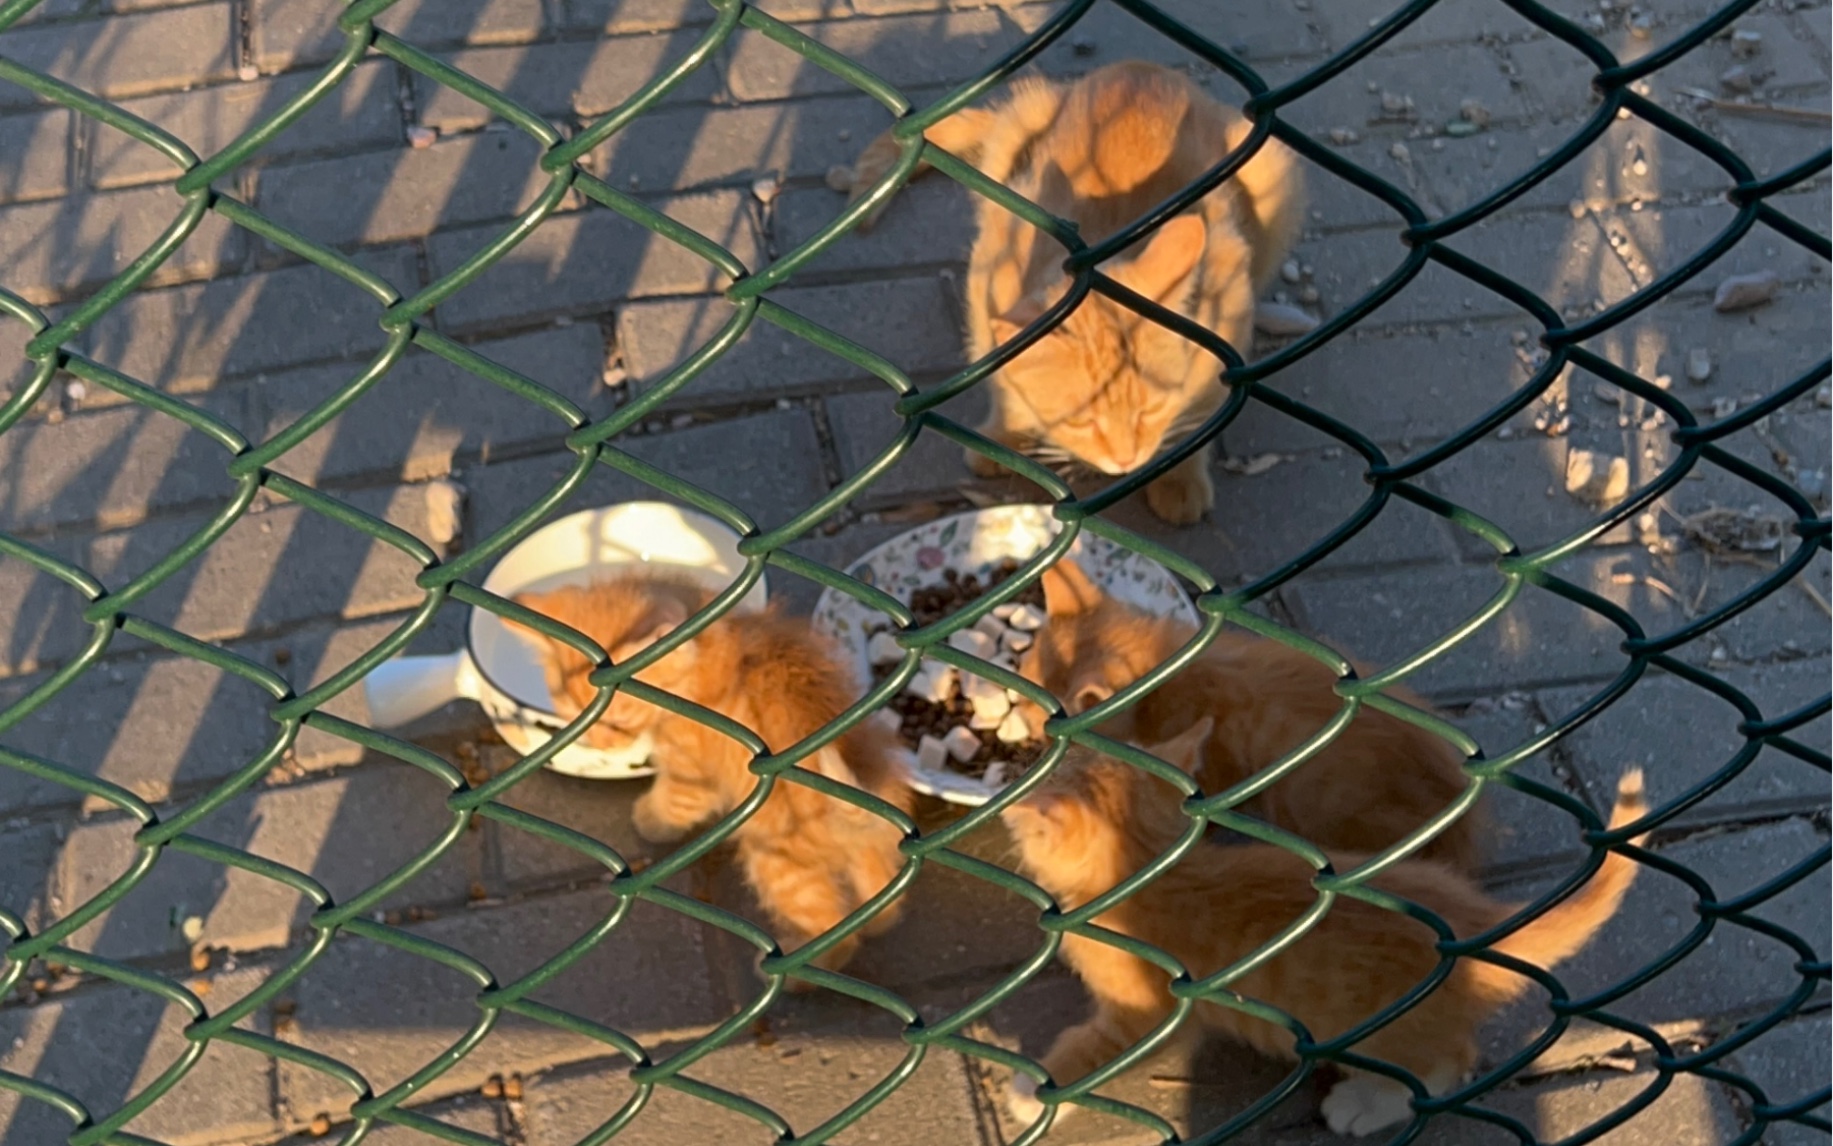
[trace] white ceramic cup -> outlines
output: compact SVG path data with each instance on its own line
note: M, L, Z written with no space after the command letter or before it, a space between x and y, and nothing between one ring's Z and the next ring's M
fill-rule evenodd
M620 567L641 563L666 565L719 591L731 585L745 567L733 531L710 517L666 503L635 502L574 513L536 531L506 553L483 582L483 589L503 597L589 582ZM542 746L566 722L557 716L533 642L488 611L474 608L468 620L466 646L445 656L398 657L379 666L363 681L371 725L382 729L406 724L458 698L478 701L506 743L524 755ZM597 779L635 778L651 774L647 739L616 751L590 747L581 738L555 755L547 766L564 774ZM765 605L766 587L762 577L736 605L739 610L757 611Z

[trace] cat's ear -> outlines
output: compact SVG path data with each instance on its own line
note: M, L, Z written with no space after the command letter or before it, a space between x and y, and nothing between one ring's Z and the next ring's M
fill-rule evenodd
M1000 344L1009 342L1018 336L1024 328L1043 314L1048 307L1039 294L1033 293L1022 298L1004 314L991 317L990 328L995 341Z
M1203 751L1214 731L1214 719L1206 716L1189 729L1168 741L1149 747L1148 751L1158 758L1176 766L1188 774L1194 774L1202 759Z
M1175 217L1161 225L1149 240L1140 255L1115 275L1133 290L1156 301L1169 304L1174 301L1171 297L1193 272L1204 252L1207 235L1206 223L1196 215L1185 214Z
M649 615L653 626L648 633L640 638L637 643L644 647L650 646L667 636L687 620L689 611L685 602L673 597L664 597L656 602Z
M1085 678L1076 683L1072 689L1068 707L1070 715L1078 715L1105 701L1113 696L1115 690L1103 681Z
M1063 558L1045 570L1041 577L1048 614L1053 617L1078 615L1092 611L1104 601L1103 593L1072 559Z

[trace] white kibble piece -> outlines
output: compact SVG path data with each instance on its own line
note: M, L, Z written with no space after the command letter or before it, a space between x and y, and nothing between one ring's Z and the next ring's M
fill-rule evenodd
M917 765L920 770L932 772L941 770L949 754L947 746L943 740L925 734L919 741L917 751Z
M462 534L465 491L461 485L450 481L432 481L425 486L426 529L429 539L439 546L448 545Z
M1014 654L1023 653L1031 647L1034 639L1031 634L1015 629L1008 629L1001 641L1004 649Z
M1571 496L1601 505L1616 502L1629 493L1630 469L1626 459L1583 449L1573 449L1568 454L1566 474L1566 490Z
M983 783L989 787L996 788L1004 786L1006 778L1006 772L1005 761L995 761L988 766L982 777Z
M906 687L905 691L922 699L938 704L946 703L954 694L956 686L956 671L953 666L942 664L929 664L913 677Z
M825 177L826 185L833 191L844 193L851 191L854 179L854 170L845 164L832 166L828 170Z
M1297 261L1288 259L1280 266L1280 276L1285 283L1294 284L1300 283L1302 276L1301 266Z
M875 667L891 664L903 659L905 651L899 646L893 634L887 630L873 633L867 644L867 657L870 664Z
M79 380L72 380L65 385L64 391L66 399L73 404L82 402L86 396L86 385Z
M767 205L773 202L781 190L781 183L775 175L769 175L754 180L751 189L753 196L761 203Z
M976 720L984 719L992 721L991 725L985 726L996 728L1000 722L1012 709L1012 702L1001 689L992 694L973 697L971 702ZM976 723L975 728L984 726Z
M1003 698L1005 694L1004 687L985 677L972 674L964 674L960 681L962 695L972 702L976 702L983 698L996 696Z
M973 627L975 631L985 634L997 644L1003 637L1008 629L1004 621L989 614L979 619Z
M1030 738L1030 731L1027 723L1018 711L1013 710L1003 720L994 734L1003 743L1021 743Z
M1034 632L1041 628L1047 618L1045 613L1034 605L1021 604L1016 607L1009 620L1011 627L1022 632Z
M977 708L970 717L968 727L976 731L995 731L1003 721L1004 715L994 715L990 711L984 714Z
M437 141L438 135L437 130L417 125L406 129L406 138L411 148L417 150L429 148Z
M1008 602L995 607L989 615L1007 623L1020 606L1016 603Z
M204 921L200 916L192 915L186 917L183 921L181 930L184 940L188 943L195 943L202 937L204 930Z
M1722 281L1715 292L1714 307L1718 312L1732 312L1764 305L1772 301L1780 291L1780 278L1772 271L1763 271L1758 273L1732 276Z
M954 633L948 639L949 645L957 650L982 659L991 656L995 648L993 639L983 632L972 628Z
M982 747L979 737L966 727L957 726L949 730L943 740L947 753L957 761L963 763L970 761L978 754Z

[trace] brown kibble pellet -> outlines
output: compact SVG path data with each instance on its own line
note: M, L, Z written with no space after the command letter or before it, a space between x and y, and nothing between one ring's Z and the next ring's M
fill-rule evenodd
M522 1081L519 1075L511 1075L503 1082L503 1089L504 1097L511 1101L520 1101L523 1097L523 1088Z
M496 1099L502 1097L503 1091L503 1080L498 1076L493 1075L484 1082L481 1088L481 1095L488 1099Z
M329 1116L323 1113L318 1113L311 1121L308 1128L309 1133L314 1137L323 1137L331 1131L331 1122Z
M209 949L200 945L191 950L189 960L191 969L195 972L207 971L211 965L211 958Z
M284 667L289 664L292 658L291 650L283 646L275 649L273 653L273 658L276 665Z
M192 993L200 998L209 995L213 985L211 980L200 978L190 981L189 988Z

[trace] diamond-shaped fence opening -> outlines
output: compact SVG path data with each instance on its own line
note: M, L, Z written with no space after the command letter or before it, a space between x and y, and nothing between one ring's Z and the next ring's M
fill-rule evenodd
M0 314L26 361L0 411L9 517L0 548L13 613L0 718L0 793L23 814L1 826L0 987L0 1126L55 1128L69 1143L264 1140L296 1128L353 1142L387 1123L457 1142L530 1141L517 1081L478 1068L504 1041L552 1039L554 1063L620 1058L627 1069L569 1140L640 1138L661 1112L723 1108L783 1141L829 1141L891 1099L933 1055L957 1055L989 1079L1030 1076L1046 1111L1010 1141L1053 1135L1066 1103L1191 1142L1268 1134L1312 1075L1348 1063L1406 1079L1422 1126L1520 1139L1600 1140L1690 1085L1737 1110L1727 1141L1827 1131L1827 1087L1775 1094L1744 1072L1752 1049L1801 1025L1825 1000L1827 936L1784 927L1762 909L1803 887L1825 904L1825 671L1805 702L1747 663L1740 623L1779 603L1824 602L1826 469L1778 444L1773 420L1825 408L1826 151L1763 129L1822 116L1762 100L1760 63L1697 79L1711 43L1756 44L1740 19L1819 20L1823 72L1826 12L1745 0L1683 15L1607 3L1567 13L1527 0L1488 5L1514 33L1443 41L1560 78L1519 133L1485 135L1494 107L1437 93L1453 118L1394 95L1388 47L1478 5L1290 3L1311 40L1323 20L1335 46L1298 62L1235 40L1201 5L1098 0L1014 7L1007 23L913 5L913 21L962 22L975 50L931 56L737 0L712 0L663 38L609 16L617 62L558 125L525 46L451 51L480 6L357 0L314 43L243 39L240 56L286 74L234 131L192 147L186 125L160 122L159 62L107 44L135 14L108 15L74 68L43 44L78 9L49 0L0 3L0 106L67 108L98 186L145 187L106 234L46 230L0 276ZM1073 909L963 843L1047 774L1144 686L1072 718L1048 694L1011 677L1057 714L1038 769L969 815L932 827L802 766L813 750L887 704L927 657L971 665L946 639L993 608L995 596L926 627L824 542L943 439L1027 479L1065 528L1001 593L1028 588L1084 531L1163 564L1189 584L1204 623L1184 662L1235 624L1316 658L1337 674L1343 724L1369 707L1443 736L1464 759L1465 793L1387 854L1341 872L1315 847L1236 810L1254 786L1185 800L1190 829L1121 898L1204 843L1206 822L1288 848L1316 867L1317 911L1232 968L1189 967L1094 922L1115 897ZM450 641L469 608L565 631L480 586L496 560L570 503L606 486L697 507L740 534L744 571L732 588L660 644L673 650L719 619L766 572L847 594L896 620L906 660L817 736L774 752L748 730L631 679L644 663L600 664L598 703L540 748L492 772L364 725L347 700L368 673L404 650ZM1448 1092L1358 1055L1352 1042L1420 1002L1417 991L1345 1036L1317 1043L1296 1021L1229 990L1252 965L1299 942L1339 899L1362 899L1437 927L1443 961L1504 958L1370 883L1482 799L1507 797L1504 833L1554 823L1590 850L1508 927L1540 917L1616 852L1684 892L1638 956L1570 985L1547 973L1533 1035ZM1230 529L1270 537L1270 565L1224 583L1171 536L1118 524L1120 503L1183 458L1177 451L1090 494L944 412L1092 292L1176 330L1217 357L1226 401L1182 443L1191 450L1251 422L1338 478L1331 507L1256 503L1249 458L1220 495ZM1241 106L1254 129L1203 178L1099 244L922 138L925 128L1000 91L1022 68L1174 44L1188 69ZM965 368L901 362L867 348L897 324L952 323L946 292L873 295L872 331L821 319L843 275L862 220L908 182L920 161L1059 242L1073 289L1013 342ZM1253 355L1119 285L1102 264L1219 185L1275 138L1307 168L1317 226L1296 256L1331 275L1333 314ZM527 791L620 688L720 728L756 753L754 798L662 860L638 864ZM676 143L665 123L684 99L722 99L718 70L751 57L756 99L813 95L808 123L862 94L895 116L899 161L865 196L816 220L776 182L662 199L627 167ZM883 383L861 401L901 427L879 452L848 445L830 487L778 522L742 508L769 459L721 459L743 482L693 485L647 432L746 393L719 371L746 344ZM900 878L815 945L785 954L768 930L685 889L684 878L783 784L809 785L889 819L905 834ZM977 991L918 1001L808 961L903 896L928 869L1035 907L1032 951ZM471 136L447 208L462 225L404 255L382 216L289 226L307 175L264 165L278 151L326 154L365 130L366 101L389 91ZM367 494L321 431L341 416L405 450L445 403L559 439L456 552L431 516ZM986 1017L1044 976L1066 934L1146 954L1171 981L1171 1015L1086 1079L1056 1079L990 1029ZM632 324L675 322L621 401L553 387L511 339L483 346L467 328L556 288L572 254L612 278L656 268L651 301L618 310L627 371ZM1179 1132L1154 1110L1094 1091L1144 1061L1202 1001L1286 1024L1299 1062L1255 1099ZM900 1043L885 1067L840 1072L821 1116L789 1118L763 1093L698 1078L695 1064L765 1032L793 983L848 996ZM1707 414L1644 342L1652 307L1705 315L1705 292L1756 252L1777 274L1755 287L1819 310L1786 377L1739 367L1739 344L1717 356L1750 393ZM490 898L453 859L484 822L599 880L565 947L532 951L505 922L480 954L404 903L419 880ZM401 761L421 785L416 823L358 823L379 858L343 868L291 846L281 812L231 840L210 819L308 767L359 758ZM636 1001L548 988L637 963L645 928L683 952L715 932L762 962L739 1004L658 1042L612 1025ZM60 542L59 526L108 519L120 490L81 478L83 464L5 447L75 404L114 411L162 444L130 475L174 511L132 547ZM375 1006L363 979L398 960L420 963L427 993L476 992L466 1020L438 1010L384 1083L296 1029L301 996ZM1529 762L1589 737L1625 747L1708 712L1726 744L1710 769L1649 767L1654 811L1613 832L1595 812L1610 796ZM1512 749L1490 756L1461 728L1388 694L1405 679L1476 699L1496 648L1566 644L1589 665L1542 682L1561 703L1521 712ZM1501 467L1486 442L1565 433L1582 397L1639 457L1601 512L1546 489L1551 515L1523 514L1546 475ZM186 864L219 871L226 898L264 895L298 905L263 974L238 980L197 936L161 876ZM109 691L151 657L171 669L147 704L198 707L198 731L163 789L150 793L94 739L36 735L35 720L128 736L134 717ZM1541 1054L1576 1030L1617 1032L1567 1068L1625 1060L1637 1083L1578 1123L1549 1130L1500 1097ZM1700 992L1698 954L1778 949L1785 989L1719 1026L1644 1023L1633 1003L1666 980ZM1714 839L1713 796L1741 782L1763 786L1753 819L1808 825L1806 850L1754 849L1708 879L1672 843ZM272 1079L296 1104L268 1126L199 1126L166 1117L201 1062L235 1077ZM117 830L106 862L66 860L47 910L4 871L65 826L44 809L75 804ZM267 398L253 421L195 379L264 371L293 342L330 361L302 397ZM286 620L320 573L359 563L395 569L390 588L333 605L366 624L330 639ZM1445 347L1441 377L1392 377L1394 327L1426 296L1456 298L1468 320L1417 324ZM1563 269L1530 283L1517 260L1549 257L1504 208L1572 208ZM249 313L208 295L209 267L258 250L275 277ZM213 546L235 529L284 534L269 572L212 566ZM133 917L181 931L190 953L96 937L99 921ZM1360 546L1415 595L1399 604L1332 569ZM1326 645L1405 620L1373 672L1358 673ZM1673 585L1631 558L1675 555L1675 532L1720 580ZM1356 375L1353 401L1285 384L1308 357ZM179 1016L153 1047L107 1035L138 1008ZM1689 192L1661 226L1647 166L1658 155ZM40 172L24 147L0 158L0 182L25 201ZM1424 400L1457 427L1414 447L1404 403ZM1370 139L1328 120L1364 92L1382 104ZM423 1102L481 1084L499 1122ZM337 306L302 305L284 276L342 280ZM469 180L523 204L510 220L461 200ZM1464 554L1455 578L1410 563L1428 543ZM1759 163L1689 112L1712 108L1748 136ZM260 330L229 351L211 350L210 324L235 319ZM1329 734L1265 768L1297 781ZM1673 514L1690 481L1711 492L1712 513ZM170 309L110 319L163 283ZM1474 321L1515 336L1494 355L1470 341ZM116 1001L80 1043L78 1010L97 997ZM1810 612L1789 652L1826 637L1825 612ZM844 272L827 296L797 280L829 264ZM1298 584L1306 593L1307 639L1280 594ZM576 32L553 41L584 60L601 44ZM242 3L235 17L261 34L270 6ZM178 462L219 476L198 487L169 478ZM763 212L763 242L723 213ZM68 487L39 499L32 483L54 470ZM315 641L316 677L286 670Z

